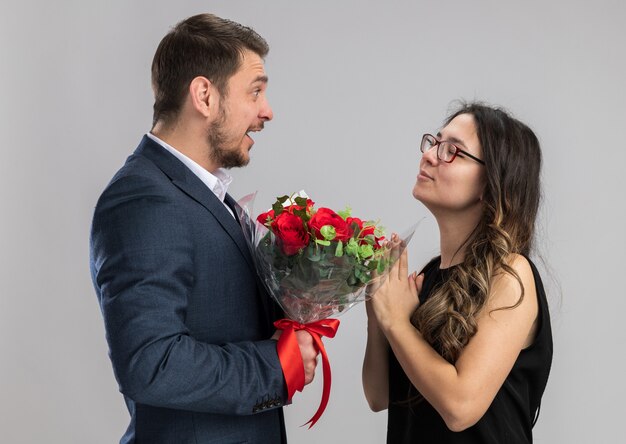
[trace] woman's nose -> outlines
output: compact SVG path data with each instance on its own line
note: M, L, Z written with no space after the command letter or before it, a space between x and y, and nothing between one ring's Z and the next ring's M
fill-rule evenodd
M422 155L423 160L433 165L437 165L439 161L437 154L438 146L434 146L429 149L425 151Z

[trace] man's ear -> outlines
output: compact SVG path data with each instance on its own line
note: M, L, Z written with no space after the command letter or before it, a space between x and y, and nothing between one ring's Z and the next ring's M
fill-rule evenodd
M218 104L218 100L216 88L214 86L206 77L198 76L191 81L189 87L189 94L191 103L194 109L206 118L208 118L212 116L217 108Z

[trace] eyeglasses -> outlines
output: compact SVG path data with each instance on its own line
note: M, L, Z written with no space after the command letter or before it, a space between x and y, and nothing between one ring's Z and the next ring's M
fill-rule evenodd
M440 141L430 134L424 134L421 141L420 150L423 153L430 150L435 147L437 147L437 155L438 159L447 163L452 163L460 153L462 158L464 155L483 165L486 165L484 161L476 157L464 150L460 148L453 143L448 141Z

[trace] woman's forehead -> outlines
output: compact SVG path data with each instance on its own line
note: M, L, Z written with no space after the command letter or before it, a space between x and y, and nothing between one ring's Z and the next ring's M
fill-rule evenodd
M473 115L466 113L458 115L454 118L443 128L439 132L438 136L445 140L458 143L470 147L478 146L479 144L477 129Z

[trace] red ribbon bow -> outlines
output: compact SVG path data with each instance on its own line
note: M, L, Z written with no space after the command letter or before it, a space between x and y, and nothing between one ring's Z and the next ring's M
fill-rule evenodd
M291 400L296 391L300 391L304 388L305 376L303 361L295 334L296 330L304 330L310 333L317 349L322 356L324 382L321 402L316 413L305 425L310 424L309 429L313 426L321 416L325 409L329 399L331 384L331 374L329 361L322 341L321 336L333 338L339 326L340 321L336 319L325 319L305 324L287 319L280 319L273 324L276 328L283 331L277 343L277 351L288 389L288 400Z

